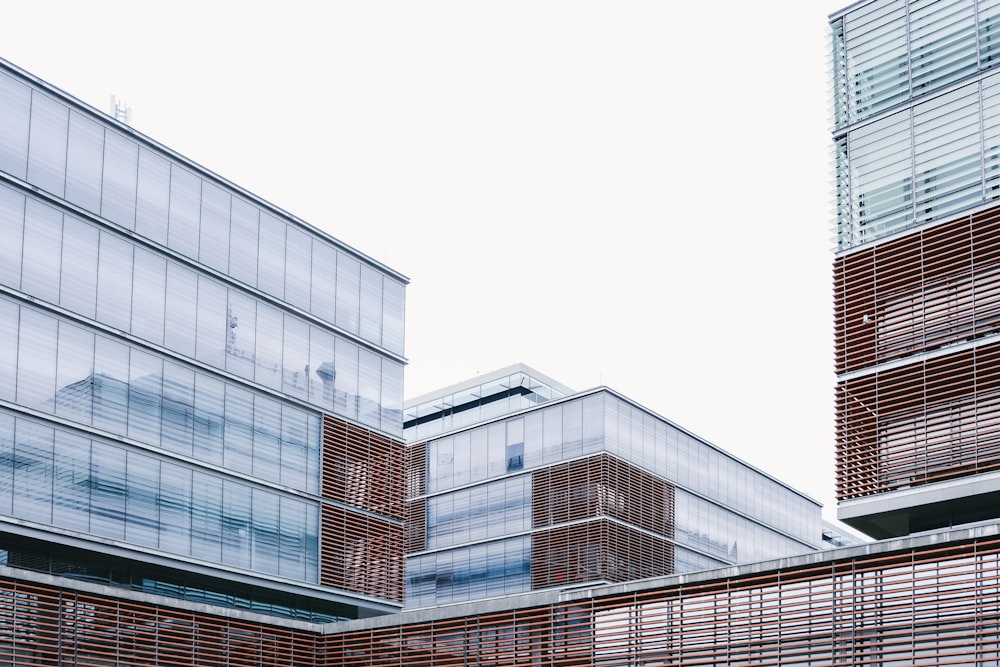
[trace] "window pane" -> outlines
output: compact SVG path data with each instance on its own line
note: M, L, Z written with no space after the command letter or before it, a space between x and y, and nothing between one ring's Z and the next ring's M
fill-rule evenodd
M228 319L225 348L226 354L225 369L244 378L253 380L254 376L254 365L256 341L256 303L254 299L243 294L234 289L229 289L228 294L229 302L227 311Z
M91 532L97 535L119 540L124 539L125 529L125 508L127 494L126 479L125 450L95 440L92 444L92 495Z
M132 244L111 233L101 232L100 237L98 274L97 320L124 331L128 331L131 321L131 292L133 279L132 266Z
M252 472L253 418L253 398L251 392L230 385L226 387L225 400L225 410L226 422L224 432L224 465L231 470L248 473Z
M21 272L21 256L22 252L25 200L24 196L6 187L0 186L0 237L6 241L0 245L0 284L15 288L20 290ZM4 77L0 76L0 85ZM4 100L0 99L0 108Z
M21 288L30 295L57 304L59 296L59 274L62 238L62 212L28 198L26 210L26 220L23 242L24 249Z
M301 230L288 226L286 231L287 239L285 265L286 269L285 278L285 300L307 311L310 306L311 276L311 237Z
M58 325L58 347L55 412L61 416L88 425L92 422L94 350L95 339L94 334L64 321Z
M220 562L222 555L222 524L223 496L222 480L214 475L195 472L192 490L192 544L191 555L212 562Z
M131 334L159 345L164 343L164 318L166 306L166 261L157 255L136 245L134 260L134 279L132 283L132 305Z
M336 324L349 332L357 334L359 332L360 262L340 252L337 263Z
M169 247L191 258L198 258L199 223L201 200L201 180L193 174L173 164L171 168L168 243Z
M285 248L285 223L261 211L259 223L259 233L260 241L259 245L258 288L278 298L283 298L284 292Z
M62 270L60 285L60 306L90 318L94 317L96 312L98 283L99 232L95 227L76 218L67 215L64 219L63 231Z
M205 276L198 278L198 295L196 347L196 356L199 360L217 368L223 368L225 364L224 350L228 328L227 309L227 291L224 286Z
M169 202L170 198L170 165L165 159L140 147L138 158L136 217L135 232L159 243L166 244L167 240Z
M61 197L64 191L68 119L68 109L54 100L34 90L32 94L30 140L28 156L28 181L38 187Z
M192 456L192 448L194 412L194 372L171 362L164 362L163 392L161 417L162 423L162 442L165 449L183 454L188 456Z
M106 133L101 216L132 230L135 225L137 183L138 145L113 131Z
M54 464L53 523L58 526L84 532L89 532L90 512L90 480L91 443L89 439L62 431L55 430Z
M204 263L223 272L228 269L231 194L207 182L203 182L202 189L199 260Z
M387 349L398 354L404 354L404 321L405 299L405 286L387 277L383 281L383 314L382 345Z
M229 272L235 278L253 286L257 285L258 225L259 210L236 196L232 201L230 239Z
M261 395L256 395L254 402L253 475L269 481L279 482L280 478L280 444L281 422L281 405L276 401Z
M134 452L128 452L126 462L127 485L126 510L127 515L126 528L126 538L128 542L154 548L158 547L160 526L158 500L160 476L160 463L156 458Z
M195 347L195 330L197 295L197 276L191 271L174 263L167 262L167 286L165 294L166 307L164 345L177 353L194 357Z
M160 548L169 552L181 555L189 555L191 547L191 470L173 463L161 462L160 496L159 500L160 516Z
M313 243L311 271L311 312L324 320L331 323L335 322L337 251L325 243L317 240Z
M56 320L27 308L21 309L18 352L17 387L17 401L23 405L45 411L51 410L49 406L54 397L56 370Z
M19 317L19 306L0 297L0 399L12 401L15 399L15 393L17 374Z
M95 122L71 110L69 118L69 137L67 155L66 199L95 214L100 212L101 187L104 143L104 128Z
M195 378L194 434L194 455L199 460L215 464L222 464L223 458L224 432L223 413L225 402L225 385L222 381L198 372Z
M15 430L15 461L13 483L13 515L20 519L47 523L51 521L52 512L53 464L53 429L27 420L18 419Z
M383 287L382 273L363 264L361 268L360 299L360 336L380 346L382 335L382 301Z
M128 391L128 436L143 442L156 445L160 444L162 397L163 362L160 358L133 348L130 355L130 375Z
M123 344L100 336L95 336L95 364L93 385L94 425L117 434L125 434L127 422L127 390L129 375L129 348Z
M26 175L28 147L31 89L4 74L0 74L0 170L9 173L18 178L24 179Z

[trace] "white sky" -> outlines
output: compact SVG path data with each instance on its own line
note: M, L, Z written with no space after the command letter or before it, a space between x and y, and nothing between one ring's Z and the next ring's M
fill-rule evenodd
M134 107L133 127L407 275L406 396L414 396L520 360L578 390L605 384L825 503L824 517L834 519L831 202L826 17L847 1L763 0L756 2L578 1L304 1L23 2L4 5L0 27L0 56L105 111L112 93Z

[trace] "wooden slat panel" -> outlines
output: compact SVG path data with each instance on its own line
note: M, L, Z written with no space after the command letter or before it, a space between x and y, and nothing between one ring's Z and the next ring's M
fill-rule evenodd
M330 505L323 505L321 520L322 539L321 544L320 584L396 601L403 601L404 566L406 534L402 525Z

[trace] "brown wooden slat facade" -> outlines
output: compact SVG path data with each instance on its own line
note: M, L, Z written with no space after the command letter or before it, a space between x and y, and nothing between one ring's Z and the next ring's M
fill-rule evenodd
M905 665L910 666L971 665L997 667L1000 657L1000 538L992 537L958 545L912 548L888 554L848 556L817 565L663 587L558 604L333 634L326 638L330 664L372 667L377 665L442 666L446 665L543 666L597 665Z
M320 582L324 585L401 602L404 594L404 568L406 533L402 522L405 518L406 449L402 443L364 428L326 415L323 421L323 470L321 486L324 498L338 502L344 505L324 504L321 511Z
M841 501L1000 469L1000 336L995 344L991 337L1000 332L1000 206L924 229L839 257L835 263L835 293L836 371L843 375L836 390L837 466L837 497ZM897 362L876 371L873 366ZM948 352L957 345L965 345L960 351ZM908 362L911 356L932 353Z
M998 667L1000 660L1000 537L983 530L978 538L956 543L931 543L882 552L846 549L819 563L804 558L797 566L694 581L677 577L660 586L625 592L609 589L602 595L472 615L404 616L384 627L319 634L308 630L123 599L7 577L0 579L0 664L57 666L282 667L491 665L496 667L594 665L970 665Z

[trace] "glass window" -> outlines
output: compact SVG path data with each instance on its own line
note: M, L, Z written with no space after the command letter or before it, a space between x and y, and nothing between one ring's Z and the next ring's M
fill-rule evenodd
M164 341L164 317L166 306L166 261L161 257L139 246L136 246L134 260L134 279L132 283L132 305L131 334L161 346Z
M49 523L52 517L53 464L53 429L27 420L18 419L15 429L15 461L13 479L13 515L20 519Z
M381 357L370 350L359 349L359 370L358 374L359 384L359 411L358 418L363 423L378 428L380 423Z
M227 468L236 471L248 473L252 472L253 420L253 395L249 391L230 385L225 388L225 408L226 420L224 432L224 463Z
M194 424L194 372L169 361L164 361L164 372L161 418L162 426L162 444L165 449L191 456Z
M289 225L286 230L286 243L284 297L286 301L305 310L309 310L310 306L311 280L311 237L304 232Z
M251 489L245 485L228 480L223 480L223 504L221 534L222 545L222 562L229 566L249 569L251 564Z
M130 451L126 455L126 478L127 484L126 507L126 540L130 543L153 548L158 547L160 527L158 499L160 482L160 461L153 457Z
M199 223L201 204L201 179L175 164L171 164L168 242L169 247L191 258L198 258L199 230Z
M19 306L0 297L0 399L14 401L17 376L19 314Z
M138 164L135 232L158 243L167 244L168 216L170 200L170 163L163 158L141 147L138 154Z
M82 532L89 532L91 477L90 473L91 443L89 439L56 429L55 434L54 463L53 517L54 525Z
M18 356L17 379L17 400L20 404L45 411L54 397L56 372L57 329L55 320L31 309L23 308L20 313L20 328L19 343L17 347Z
M133 245L116 235L106 232L100 232L98 276L97 320L123 331L128 331L131 323L131 295L133 279L132 264Z
M228 192L208 182L202 182L201 217L199 255L200 261L223 272L227 271L229 260L230 219L231 196Z
M0 245L0 283L20 290L21 274L21 263L25 201L24 196L6 187L0 186L0 236L6 241ZM0 85L4 77L0 76ZM0 108L4 100L0 99Z
M54 100L34 90L32 94L30 140L28 156L28 181L38 187L61 197L64 193L68 119L68 109Z
M308 399L308 388L310 371L309 366L309 325L303 321L291 315L284 315L282 367L283 365L282 379L283 391L304 400Z
M78 219L68 215L64 217L60 289L59 304L67 309L90 318L95 317L97 304L98 280L99 234L97 228Z
M257 382L271 388L280 390L282 378L283 316L281 312L274 308L263 303L257 303L257 312L256 350L255 357L256 367L255 378Z
M292 498L282 497L280 501L279 552L279 576L301 580L306 577L305 565L306 507L301 501Z
M117 540L124 540L127 489L126 482L126 460L125 451L114 446L93 440L92 445L92 491L91 533Z
M360 336L381 346L382 340L382 311L383 279L381 273L366 265L362 265L360 276Z
M95 214L100 211L101 185L103 170L104 128L98 123L70 110L69 121L69 137L67 149L67 161L65 198L71 202Z
M113 131L108 131L105 138L105 151L101 216L130 229L134 229L136 214L138 158L138 145Z
M126 345L102 336L95 336L95 358L93 384L93 393L94 425L116 434L126 434L127 416L127 391L129 376L129 349Z
M130 356L130 367L128 389L128 436L142 442L159 445L161 432L163 362L160 358L137 349L132 349Z
M205 363L217 368L225 368L225 348L229 322L227 316L227 290L224 286L205 276L200 276L198 280L198 297L196 337L196 358Z
M62 237L62 214L57 210L28 198L26 209L26 221L23 240L22 290L35 297L56 304L59 297L59 283Z
M233 197L232 202L230 234L229 271L231 276L253 286L257 284L258 224L259 211L256 207L237 197Z
M83 424L92 424L94 350L95 338L93 333L63 321L58 324L58 345L55 406L55 413Z
M382 345L387 349L398 354L404 354L404 322L405 300L405 286L385 276L383 285Z
M360 266L360 262L344 253L339 253L337 264L336 325L352 333L359 334Z
M310 333L310 357L308 367L309 371L310 397L311 402L328 410L333 410L333 397L336 373L335 350L335 337L330 333L316 327L312 327Z
M310 466L307 447L307 414L301 410L285 405L282 409L282 427L280 444L281 452L280 466L281 472L280 483L291 488L302 490L306 488Z
M281 423L281 405L277 401L257 394L254 398L253 443L253 474L258 477L270 481L276 482L280 480L280 445Z
M26 178L31 95L31 89L0 72L0 170L22 179Z
M225 389L225 385L222 381L202 373L195 373L195 381L193 433L194 439L194 455L199 460L215 464L223 464Z
M279 574L279 498L276 494L255 487L252 491L253 550L252 555L253 570L270 574Z
M220 477L196 471L193 474L192 497L192 542L191 555L214 563L220 562L222 555L222 537L223 485Z
M336 412L351 419L357 419L358 369L358 346L339 338L336 348L336 368L334 406Z
M160 549L180 555L189 555L191 547L191 513L192 471L185 467L164 461L161 465L161 474L159 504L161 533L160 538Z
M257 273L257 286L262 290L278 298L283 298L284 292L285 250L285 223L271 215L262 211L259 220L259 261Z
M194 272L173 262L167 262L167 285L165 293L166 308L164 322L165 328L164 345L177 353L193 357L195 356L195 332L197 293L197 277Z
M312 251L310 295L311 313L331 324L335 321L337 253L335 249L323 242L314 239L312 246Z
M254 379L254 365L256 341L256 301L234 289L229 289L228 294L229 301L227 314L228 318L225 347L226 369L242 377L250 379Z

